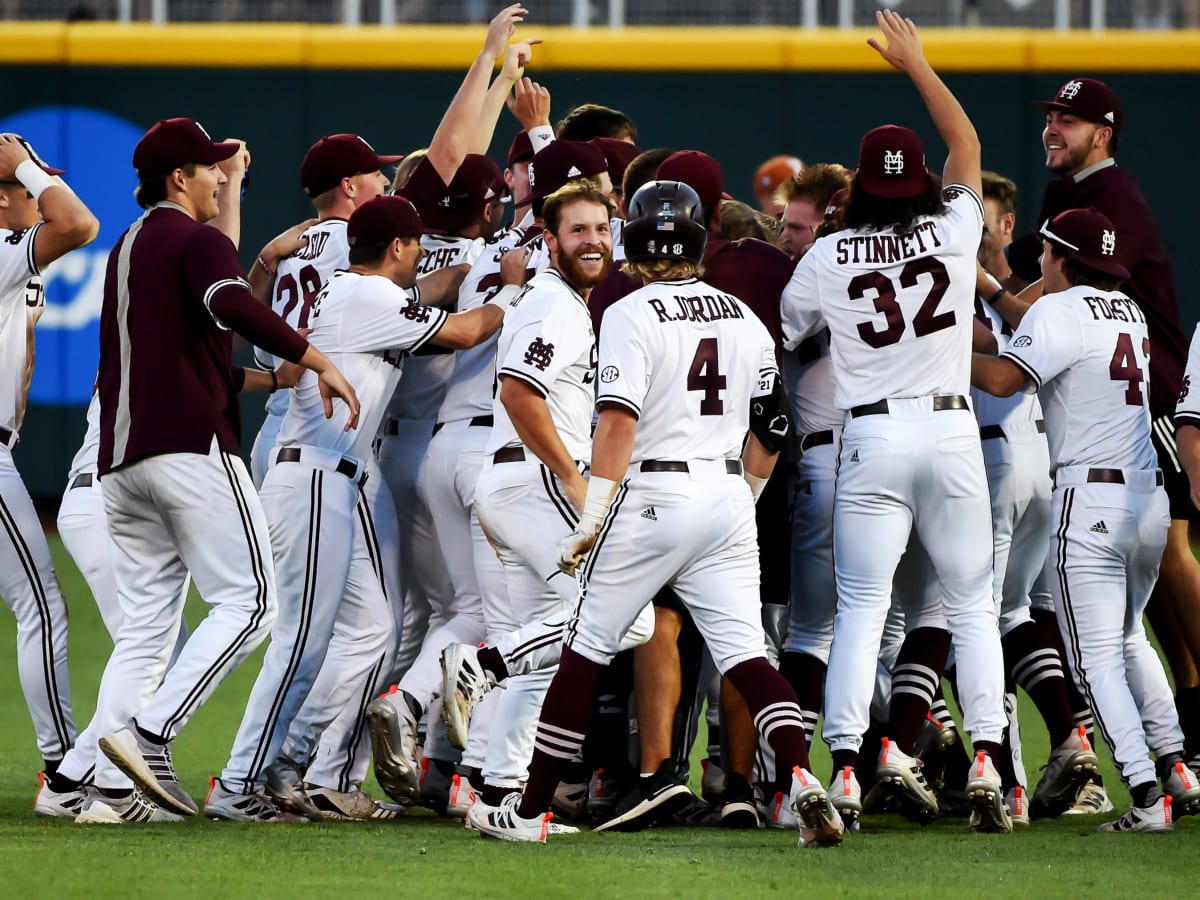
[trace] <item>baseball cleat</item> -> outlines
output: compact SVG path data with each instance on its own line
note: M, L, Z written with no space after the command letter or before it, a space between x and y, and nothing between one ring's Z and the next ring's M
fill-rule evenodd
M452 778L446 813L447 817L466 821L471 805L475 802L475 793L467 777L456 773Z
M586 803L588 816L595 822L602 822L612 818L615 814L616 805L621 793L621 785L619 779L607 776L605 768L598 768L589 783L588 796Z
M793 770L789 801L800 830L799 846L806 848L830 847L841 845L844 829L844 824L822 785L813 774L797 765Z
M418 781L420 804L432 810L440 816L447 814L449 795L454 775L454 763L422 756L420 762Z
M861 788L852 767L846 766L833 777L829 791L831 802L841 817L846 830L856 834L859 830L860 820L863 809Z
M789 796L783 792L776 792L770 802L759 807L760 817L766 827L784 830L799 828L799 823L794 812L791 807Z
M443 703L442 716L447 728L449 742L458 749L466 749L471 717L475 708L494 685L486 671L479 665L476 648L466 644L454 643L444 648L441 658L443 677Z
M311 801L305 790L299 764L284 755L265 770L265 791L277 807L316 821L326 818L321 811Z
M416 752L416 722L401 693L397 691L385 695L371 702L367 707L365 715L372 745L374 773L380 785L392 800L407 806L418 802L420 798Z
M186 816L195 816L199 811L197 805L181 786L175 773L169 744L159 744L146 740L136 726L136 722L131 720L130 725L113 733L100 738L98 744L101 751L152 800L165 808Z
M1022 785L1017 785L1006 793L1005 802L1014 826L1029 826L1030 820L1025 789Z
M938 813L937 799L924 778L922 761L904 753L889 739L885 737L881 739L880 755L876 772L876 785L900 796L900 805L906 815L925 824L934 820Z
M557 815L572 820L581 818L586 815L589 790L589 785L585 782L574 783L560 782L551 801L551 810Z
M966 788L966 794L972 806L969 828L973 833L1010 833L1013 828L1013 822L1007 806L1000 776L987 752L979 751L972 763Z
M959 739L957 731L954 727L944 725L931 714L927 713L925 721L917 736L913 755L922 761L924 776L931 789L937 794L944 786L944 773L949 751Z
M1172 800L1170 796L1160 796L1154 803L1147 807L1132 807L1119 819L1099 825L1097 831L1103 833L1168 833L1174 830L1172 814Z
M106 795L95 789L90 789L78 815L75 819L76 824L87 825L91 824L170 823L184 822L185 817L158 806L137 789L132 790L126 797L116 798Z
M1172 768L1169 775L1163 782L1163 791L1171 797L1171 810L1173 819L1196 814L1200 809L1200 787L1194 774L1183 762L1177 762Z
M79 814L87 799L83 787L63 792L56 792L49 786L49 781L44 772L38 772L39 788L35 801L34 812L39 816L75 819Z
M213 820L275 824L305 823L311 820L307 817L288 812L278 807L262 789L250 794L243 794L227 789L219 778L210 778L210 788L204 804L204 816Z
M1044 774L1030 798L1029 809L1032 819L1058 817L1070 808L1083 785L1088 782L1097 769L1098 759L1086 736L1086 729L1080 725L1063 743L1053 750L1044 769Z
M403 812L403 808L395 805L381 803L375 800L359 788L348 792L343 792L315 785L306 785L306 795L312 805L324 820L335 821L389 821L398 818Z
M730 773L726 779L725 790L719 804L721 826L737 830L757 829L759 825L759 816L754 800L754 791L744 777L737 773Z
M542 815L527 819L520 816L517 811L521 798L521 793L513 793L506 796L498 806L488 806L479 797L471 807L469 814L470 827L485 836L513 842L534 842L545 843L553 815L549 810Z
M1091 815L1107 813L1113 811L1114 807L1103 784L1088 781L1080 790L1076 797L1072 806L1065 811L1063 815Z
M693 796L687 786L679 782L675 776L673 760L665 759L651 777L639 777L635 787L618 802L614 817L595 827L596 832L611 830L627 832L642 830L667 819L687 806Z

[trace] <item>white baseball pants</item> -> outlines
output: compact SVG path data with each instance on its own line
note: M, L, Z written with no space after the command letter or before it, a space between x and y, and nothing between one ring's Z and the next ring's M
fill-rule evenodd
M834 441L806 448L797 462L797 475L792 514L792 586L788 625L783 651L803 653L827 663L833 634L833 623L837 601L833 554L833 515L837 456L841 432L839 428L834 430Z
M284 416L272 414L268 412L252 446L250 461L251 465L250 469L253 482L257 490L261 488L271 463L271 454L274 449Z

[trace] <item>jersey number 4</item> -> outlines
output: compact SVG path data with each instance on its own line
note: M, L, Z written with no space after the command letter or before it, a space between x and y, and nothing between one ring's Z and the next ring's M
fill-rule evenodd
M889 277L877 271L860 274L849 282L848 293L851 300L863 300L869 290L875 290L874 309L885 316L887 327L881 330L871 322L863 322L857 325L858 333L867 344L876 349L899 343L906 327L902 309L896 301L895 286ZM952 327L956 322L954 310L939 314L935 312L950 285L950 278L944 265L935 257L925 257L907 263L900 272L899 280L901 289L915 287L921 275L930 275L932 284L912 323L914 334L919 337Z
M688 372L687 383L687 391L703 391L700 407L700 415L722 415L724 411L721 393L727 386L727 378L719 372L718 342L716 338L705 338L700 340L695 354Z
M1128 383L1125 393L1125 404L1131 406L1142 406L1144 401L1141 385L1144 381L1144 374L1138 363L1131 335L1127 333L1120 333L1118 337L1113 356L1110 362L1110 377L1112 381ZM1143 355L1148 360L1150 352L1150 343L1148 338L1144 338L1142 342Z

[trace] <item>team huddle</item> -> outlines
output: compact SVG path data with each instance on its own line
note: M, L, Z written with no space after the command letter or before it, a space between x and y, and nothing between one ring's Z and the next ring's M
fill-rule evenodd
M246 273L239 260L241 185L251 155L241 140L215 141L192 119L160 120L133 152L142 215L119 239L106 268L96 389L59 512L59 534L92 591L113 644L91 723L76 732L67 680L66 609L35 512L12 460L31 376L43 267L95 238L99 224L62 178L18 135L0 135L0 358L13 361L0 382L0 592L18 620L18 668L44 762L34 811L83 823L388 820L419 804L500 840L544 842L551 835L681 824L799 829L801 847L834 847L885 810L922 822L963 815L974 832L1006 833L1040 818L1112 812L1093 740L1097 725L1134 803L1100 831L1161 832L1200 808L1199 568L1186 543L1200 478L1199 343L1188 358L1165 256L1141 194L1114 160L1123 111L1103 82L1074 78L1044 104L1046 165L1054 174L1035 233L1014 241L1016 185L981 169L981 145L968 116L925 59L914 24L886 10L870 47L913 81L948 152L941 177L929 171L916 133L886 124L862 137L857 168L770 164L760 212L726 197L720 164L700 150L637 149L634 124L619 111L587 103L551 127L549 91L524 75L538 40L514 40L527 11L517 3L501 11L427 148L388 157L353 133L324 136L304 154L299 180L317 215L270 240ZM270 642L225 764L201 805L179 784L171 744L211 693L269 634ZM1035 787L1022 764L1016 688L1032 699L1054 747ZM269 394L248 468L240 457L239 392ZM503 170L486 156L506 106L522 125ZM688 788L689 759L702 719L709 735L700 798ZM191 634L182 614L192 584L211 610ZM813 773L809 755L820 718L833 772ZM1141 622L1148 616L1175 678L1176 694ZM233 365L233 334L254 346L254 366ZM371 767L388 802L362 790ZM948 712L944 684L962 709L961 725Z

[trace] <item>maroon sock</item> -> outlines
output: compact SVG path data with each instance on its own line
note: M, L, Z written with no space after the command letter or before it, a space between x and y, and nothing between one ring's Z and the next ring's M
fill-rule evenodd
M827 665L816 658L806 653L785 652L781 655L780 672L795 692L804 723L807 741L811 748L817 724L823 705L823 696Z
M1050 641L1046 629L1031 621L1018 626L1003 637L1002 643L1006 668L1016 683L1030 696L1046 724L1052 747L1056 747L1069 737L1074 727L1073 714L1069 699L1062 660L1055 642Z
M950 633L938 628L918 628L908 633L901 647L893 672L887 737L905 754L912 754L917 736L924 723L941 681L950 646Z
M794 692L783 677L770 664L764 656L739 663L724 673L745 699L757 730L768 742L776 754L776 771L787 774L797 765L809 770L810 764L804 726Z
M543 815L549 808L563 771L582 747L590 717L597 683L605 667L589 660L564 645L559 667L546 694L536 732L534 750L530 764L528 779L518 811L524 819Z

